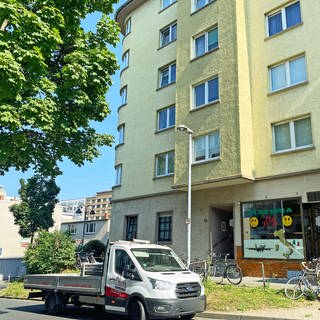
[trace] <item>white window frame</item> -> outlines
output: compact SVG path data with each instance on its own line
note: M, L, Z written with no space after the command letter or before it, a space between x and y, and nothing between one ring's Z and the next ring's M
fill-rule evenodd
M77 231L77 226L74 224L68 224L68 230L70 234L71 235L75 235Z
M193 138L193 146L192 159L193 163L195 163L208 162L208 161L220 159L221 153L221 142L220 131L218 130L208 134L200 136ZM209 157L209 136L214 135L214 134L218 134L219 136L219 155L215 157ZM205 159L197 160L196 161L195 152L196 150L195 145L197 140L203 138L205 138Z
M286 8L296 3L300 2L300 0L296 1L294 1L281 8L266 15L266 34L269 38L269 36L273 36L282 32L288 29L287 25L286 16ZM269 18L275 15L279 14L280 12L281 14L282 26L282 30L274 34L270 35L269 32ZM300 18L301 16L301 2L300 4ZM296 25L289 27L291 28L295 26Z
M160 69L159 70L159 88L162 88L167 86L175 82L176 80L176 62L174 62ZM168 83L163 85L162 86L162 81L165 72L168 72ZM173 76L172 69L174 65L175 67L175 73L174 82L173 80Z
M204 55L209 52L213 51L219 47L219 33L218 26L214 26L214 27L204 32L193 37L193 52L192 57L195 58L200 57L203 55ZM218 42L217 46L209 50L208 47L208 33L216 29L217 30L218 36ZM197 55L196 52L196 40L203 36L204 34L205 36L205 50L203 54Z
M128 50L123 54L122 58L123 68L124 69L129 67L129 50Z
M123 124L119 125L118 130L118 145L123 144L124 142L125 126L126 125Z
M122 179L122 164L115 166L115 172L116 170L115 177L115 185L118 186L116 185L121 185Z
M170 176L174 174L174 169L173 167L173 172L169 172L169 155L172 154L173 154L173 160L175 156L174 151L169 151L169 152L158 154L154 157L156 157L156 161L155 176L158 177ZM165 173L163 174L158 174L158 160L160 156L165 156Z
M203 8L209 4L215 1L216 0L205 0L205 4L203 6L199 7L197 7L197 0L191 0L192 2L192 12L198 11L199 10Z
M124 87L120 89L120 95L121 101L121 105L123 105L127 104L127 86L124 86Z
M290 59L281 63L274 65L270 66L269 69L269 81L270 85L269 86L271 94L273 92L275 92L280 91L287 88L293 87L302 83L305 83L307 80L307 76L306 59L305 54L298 56ZM290 62L300 59L300 58L304 58L305 73L306 77L305 79L299 82L293 84L291 83L290 66ZM273 85L272 80L272 70L277 67L281 66L284 65L285 67L286 80L286 84L284 87L272 90Z
M129 34L131 31L131 16L125 23L125 36Z
M160 131L165 130L169 128L171 128L175 126L175 122L174 120L174 124L170 125L170 109L173 108L174 108L174 112L175 110L176 112L175 105L172 105L165 108L161 109L157 111L157 131ZM166 111L166 126L164 128L160 128L160 112L164 112L162 111Z
M175 37L176 35L177 36L177 22L173 22L173 23L165 27L160 30L160 48L161 48L167 45L176 40L176 36L174 39L172 30L175 25L176 31ZM163 35L165 31L169 31L169 38L168 42L164 43L163 40Z
M177 1L175 0L169 0L169 2L166 6L164 3L164 0L161 0L161 7L160 5L161 10L162 10L168 7L174 3Z
M273 149L273 153L277 154L280 153L288 152L289 151L300 150L308 148L313 147L313 142L311 144L306 145L297 147L296 145L295 132L295 128L294 123L297 121L305 119L310 119L310 127L311 125L311 119L310 115L305 117L299 118L292 119L294 120L280 122L278 123L274 123L272 126ZM275 127L281 125L285 125L283 124L287 124L289 125L290 137L291 148L288 149L276 150L276 140ZM311 135L311 139L313 140L312 133ZM312 132L312 128L310 128L311 130Z
M193 104L192 109L198 109L204 106L209 105L218 101L219 101L220 97L219 83L219 79L218 75L215 76L207 80L196 84L192 86ZM214 100L209 102L209 81L214 80L214 79L218 79L218 98ZM205 84L205 100L204 104L197 106L196 105L196 87L202 85Z
M85 225L85 234L92 234L96 233L96 223L94 222L86 222Z

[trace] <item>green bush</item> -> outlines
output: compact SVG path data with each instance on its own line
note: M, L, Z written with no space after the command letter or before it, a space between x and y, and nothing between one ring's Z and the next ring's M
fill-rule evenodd
M85 244L82 249L84 251L89 253L93 251L94 251L94 256L97 257L103 256L105 251L105 246L101 241L97 240L91 240Z
M68 233L62 233L58 231L51 233L47 231L41 231L35 240L34 244L30 245L26 251L25 258L24 258L27 270L27 272L33 274L38 273L42 274L47 273L59 273L66 269L73 269L75 265L75 243Z

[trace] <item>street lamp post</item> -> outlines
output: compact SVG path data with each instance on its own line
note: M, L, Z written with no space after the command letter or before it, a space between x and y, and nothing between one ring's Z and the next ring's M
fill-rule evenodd
M189 138L189 147L188 156L189 154L188 161L188 196L187 217L187 221L186 219L187 227L187 264L188 268L190 266L191 254L191 202L191 174L192 154L192 137L193 131L184 125L180 125L176 127L178 131L185 132L188 134Z

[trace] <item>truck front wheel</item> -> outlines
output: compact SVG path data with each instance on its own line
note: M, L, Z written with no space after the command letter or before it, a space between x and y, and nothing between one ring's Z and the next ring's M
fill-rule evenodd
M50 315L56 315L61 314L63 310L63 306L62 304L58 304L57 301L55 294L51 293L46 298L45 304L47 311Z
M148 318L146 313L145 308L143 304L140 300L135 300L130 304L129 311L129 320L147 320Z

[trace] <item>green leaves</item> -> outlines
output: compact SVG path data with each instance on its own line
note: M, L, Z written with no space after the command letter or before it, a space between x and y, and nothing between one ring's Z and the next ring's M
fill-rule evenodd
M44 1L12 0L1 0L0 6L0 175L11 167L25 171L31 167L37 172L52 176L60 173L57 163L64 157L71 159L76 165L81 165L99 155L98 147L104 145L110 146L114 138L106 134L101 135L89 126L92 121L102 121L110 112L105 95L112 82L110 77L118 68L115 56L108 48L109 45L115 46L118 40L119 26L106 15L112 13L112 6L118 0L48 0ZM97 26L96 33L91 32L85 33L79 22L89 13L100 10L104 14Z

